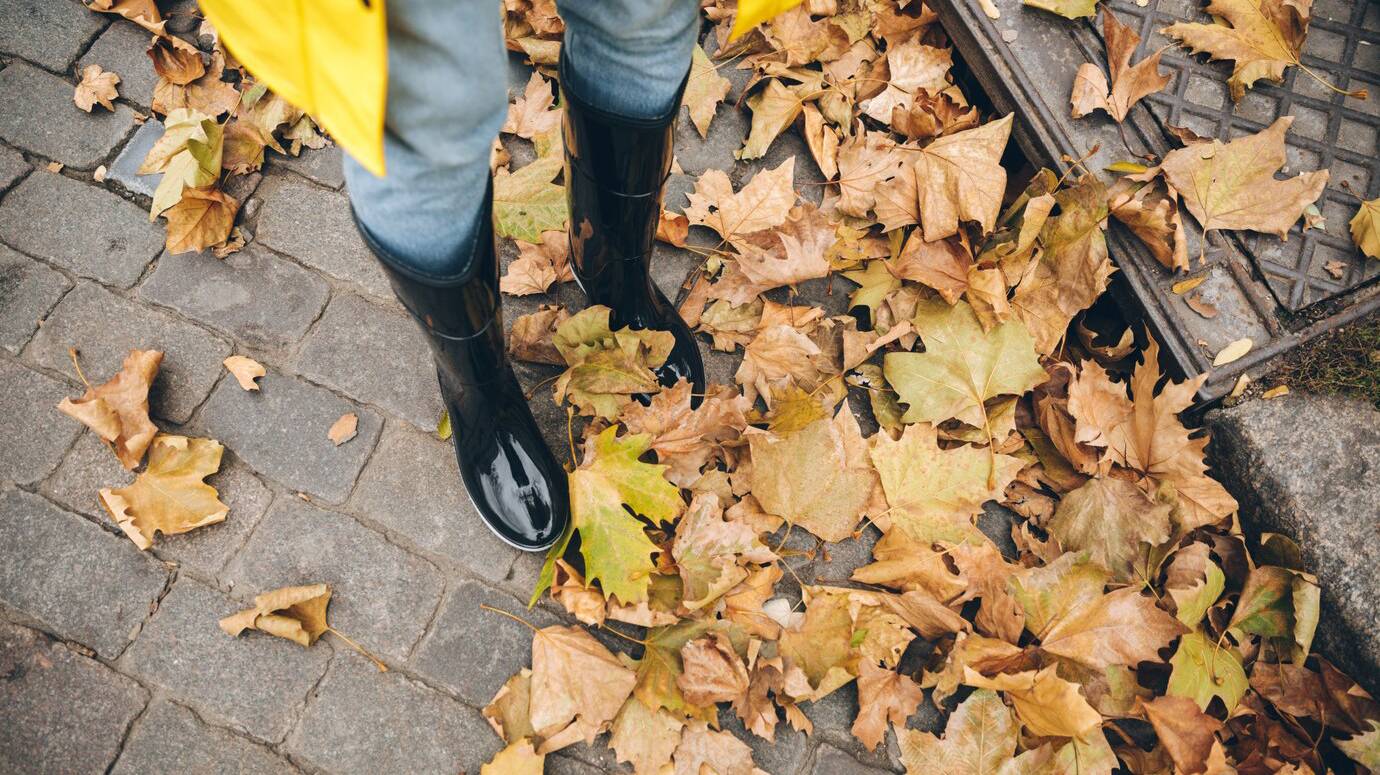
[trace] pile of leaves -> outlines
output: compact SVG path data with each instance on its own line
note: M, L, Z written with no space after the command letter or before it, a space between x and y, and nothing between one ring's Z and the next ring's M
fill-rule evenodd
M248 73L221 44L213 26L202 19L194 37L172 34L153 0L90 0L87 7L96 12L119 15L151 33L147 53L157 77L151 103L152 113L162 117L164 131L139 168L138 175L162 174L150 208L150 220L162 216L167 222L166 249L173 253L210 249L221 258L242 248L247 238L235 225L241 202L226 189L234 190L233 178L250 174L262 168L267 150L296 156L304 148L323 148L327 142L310 117L271 92ZM78 106L89 112L95 103L111 109L110 100L116 97L119 77L92 64L84 72L74 98Z
M658 389L652 374L670 350L666 333L610 329L608 309L546 306L515 321L510 347L516 357L561 366L553 398L571 405L581 449L570 477L572 528L548 555L537 587L584 625L534 629L532 665L511 677L484 712L507 745L485 772L538 772L545 754L604 735L617 758L639 773L755 773L750 746L719 726L723 712L769 741L782 723L811 733L810 705L853 682L859 699L853 734L870 750L894 734L908 772L1319 773L1377 766L1380 705L1311 648L1320 592L1289 540L1276 535L1251 548L1239 532L1234 498L1207 472L1206 437L1179 421L1202 381L1166 381L1152 340L1136 358L1132 331L1108 345L1082 319L1114 272L1103 230L1114 215L1165 246L1165 264L1183 268L1180 203L1205 226L1283 234L1318 196L1326 172L1275 181L1288 120L1236 143L1192 142L1153 165L1127 166L1111 187L1090 171L1012 173L1002 166L1012 118L983 116L953 82L949 40L920 2L812 0L732 38L734 4L706 4L719 63L697 50L685 103L702 135L729 89L722 67L748 69L752 126L738 157L758 159L781 133L798 128L827 184L818 205L795 194L793 158L736 185L722 170L701 174L682 214L664 213L659 236L703 255L680 313L720 350L742 354L733 384ZM569 273L555 209L527 223L504 292L543 294ZM804 530L824 555L834 541L873 541L873 558L844 581L797 578L787 539ZM506 175L510 181L550 156L551 85L536 73L504 131L534 141L537 160ZM837 277L851 289L846 316L797 301L794 286ZM1120 119L1146 88L1119 85L1135 43L1125 45L1097 106ZM527 51L549 8L509 3L510 48ZM932 702L950 715L942 736L907 727L920 704ZM993 501L1019 515L1008 529L979 529L976 517ZM553 165L523 179L560 189Z

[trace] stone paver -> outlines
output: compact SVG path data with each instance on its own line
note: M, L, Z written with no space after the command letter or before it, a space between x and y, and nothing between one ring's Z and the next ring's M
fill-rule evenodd
M752 748L754 763L756 767L772 775L795 775L809 758L811 743L809 737L780 720L775 728L773 740L769 741L748 731L734 712L727 707L722 707L719 712L720 729L733 734Z
M258 239L270 248L286 254L335 278L354 283L380 298L391 299L391 291L382 271L356 231L347 198L342 194L324 189L295 176L274 176L264 187L262 212L258 225Z
M450 775L457 772L474 773L504 745L479 713L396 672L380 673L365 658L341 648L324 679L314 691L299 725L285 743L285 750L313 766L332 772L404 773ZM388 729L386 737L377 732Z
M0 191L7 189L21 177L32 169L21 153L8 148L0 147Z
M345 183L342 164L342 152L339 146L332 144L320 149L303 148L298 157L273 153L269 155L269 165L275 167L280 166L304 176L316 182L337 190Z
M431 565L388 542L383 535L342 514L322 510L295 498L284 498L274 505L224 574L241 594L253 594L283 586L327 582L333 593L330 611L332 625L380 656L404 659L422 634L442 597L442 578Z
M486 605L520 616L537 627L560 623L557 618L540 608L525 610L525 602L476 582L463 581L453 585L427 636L418 647L409 664L415 671L429 682L453 692L465 702L476 707L485 706L508 678L522 668L530 666L532 631L522 624L480 607Z
M108 17L88 11L79 4L70 0L0 0L0 17L6 21L0 28L0 52L25 58L54 71L64 71L107 22Z
M72 99L74 88L72 83L23 62L13 62L0 73L0 103L7 107L0 115L0 138L12 144L62 163L75 169L87 170L98 166L135 127L134 113L128 106L116 103L114 112L97 107L89 114L77 109ZM55 4L66 5L70 0L59 0Z
M194 772L204 775L238 775L245 773L284 775L299 772L289 762L261 745L225 730L205 724L186 708L165 700L155 700L135 725L110 775L181 775Z
M68 348L77 348L83 373L92 384L101 384L116 373L131 349L158 349L165 354L150 395L152 414L179 423L185 422L209 393L224 371L222 360L232 353L229 343L199 327L152 308L123 299L93 283L82 282L61 300L26 350L26 355L47 368L75 377Z
M83 657L36 631L0 621L0 706L5 720L0 725L0 771L30 775L104 774L118 753L127 728L147 703L147 692L130 679L89 658Z
M377 449L362 474L348 508L371 524L378 525L402 543L443 564L495 582L503 581L518 553L495 537L482 521L464 491L452 444L392 422L383 434Z
M70 282L61 274L0 244L0 346L16 355L28 341L38 327L39 322L71 286Z
M73 393L66 385L8 360L0 360L0 417L6 418L0 425L0 480L26 484L42 479L56 467L82 426L59 413L55 407L65 397Z
M0 601L58 635L90 647L103 657L114 658L123 650L166 585L166 572L158 562L140 551L127 539L104 530L79 515L62 510L41 497L17 490L11 490L0 495Z
M253 632L232 639L217 627L218 620L248 606L184 575L178 579L118 666L126 671L166 690L173 698L193 708L207 722L232 726L263 740L276 743L286 735L310 691L324 673L331 654L329 647L320 643L305 649L287 640Z
M812 769L813 775L883 775L887 770L863 765L842 751L828 744L821 744L816 752L814 765Z
M222 379L203 409L199 419L209 434L223 443L257 472L289 487L333 503L344 502L377 440L382 422L377 414L295 377L272 371L258 380L260 391L243 391L233 379ZM338 447L326 436L331 426L347 412L358 415L357 436Z
M159 121L149 120L139 127L130 140L118 153L107 171L106 180L113 182L127 190L151 198L162 179L162 173L142 175L137 172L153 146L162 136L164 129Z
M443 409L430 349L422 333L407 313L379 306L349 294L338 294L330 303L314 331L303 347L298 362L298 371L308 378L334 388L358 400L379 406L425 430L434 430Z
M162 226L148 222L147 212L112 193L57 174L39 170L26 178L0 202L0 239L11 247L61 266L77 274L120 287L129 287L141 276L148 264L162 248L164 237Z
M117 88L120 97L140 106L147 107L151 105L157 76L151 61L146 54L151 35L136 24L119 18L115 19L78 60L76 69L78 74L89 64L99 64L104 70L116 73L120 78Z
M1209 414L1207 423L1215 439L1209 449L1217 458L1219 477L1240 502L1243 528L1252 535L1270 531L1287 535L1301 546L1305 566L1322 578L1321 616L1315 648L1373 690L1380 690L1380 610L1375 607L1375 590L1380 588L1380 430L1380 412L1361 399L1295 394L1271 400L1253 400Z
M273 496L270 490L258 480L245 464L228 452L223 455L220 471L205 480L218 489L220 499L231 508L225 521L174 536L159 535L152 550L157 556L197 570L208 577L217 573L243 544L254 527L266 511ZM103 521L110 519L99 503L98 492L101 487L121 487L133 480L134 475L122 468L109 448L93 433L83 433L56 471L44 483L42 489L45 495L71 509Z
M329 296L329 286L319 276L262 248L250 247L219 260L209 253L164 254L160 257L153 273L140 285L139 297L171 308L184 315L229 334L239 341L254 346L279 348L291 346L300 340L324 307Z

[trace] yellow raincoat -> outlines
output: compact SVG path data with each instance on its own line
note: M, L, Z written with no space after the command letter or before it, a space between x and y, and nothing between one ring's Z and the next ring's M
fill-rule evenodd
M202 11L216 28L226 48L259 79L280 96L313 116L361 165L376 175L384 174L383 138L387 79L385 0L201 0ZM761 22L798 4L802 0L740 0L733 37ZM500 0L452 0L456 2L496 2Z

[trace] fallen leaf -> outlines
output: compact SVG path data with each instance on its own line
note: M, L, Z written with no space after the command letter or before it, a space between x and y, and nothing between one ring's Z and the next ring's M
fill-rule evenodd
M1141 662L1160 662L1157 652L1186 629L1166 612L1156 606L1153 598L1142 595L1138 587L1125 587L1085 603L1061 616L1042 637L1041 648L1045 651L1080 663L1100 671L1111 665L1134 667Z
M527 739L521 739L509 744L489 761L481 766L480 775L542 775L544 768L545 754L536 752L531 741Z
M1182 197L1184 204L1205 229L1242 229L1274 234L1283 238L1302 215L1305 209L1319 198L1328 179L1328 170L1305 173L1280 181L1274 176L1286 162L1285 135L1293 120L1292 116L1283 116L1261 132L1226 143L1216 140L1170 151L1161 164L1166 181Z
M201 77L184 85L179 85L164 77L159 77L155 84L151 105L155 113L169 115L177 110L188 109L213 117L235 110L240 100L240 93L233 84L222 79L226 65L225 56L220 50L211 54L210 63ZM187 45L181 41L167 36L170 41Z
M975 128L941 137L920 149L911 165L917 185L920 219L926 241L934 241L956 234L960 221L972 221L979 224L984 235L995 226L1006 184L1006 171L999 163L1010 135L1013 116L1009 115Z
M1205 10L1215 18L1212 24L1178 22L1162 29L1163 34L1180 42L1195 53L1207 52L1212 59L1234 59L1233 71L1227 82L1234 100L1241 100L1246 90L1262 79L1278 83L1283 81L1285 69L1291 65L1298 65L1309 23L1310 3L1278 0L1212 0ZM1365 97L1364 91L1349 96Z
M559 132L563 113L554 107L554 96L551 86L539 71L534 70L529 78L522 95L510 106L501 131L531 140L551 132Z
M184 86L202 77L206 73L206 68L199 52L184 45L174 45L172 37L155 37L146 52L153 65L155 73L160 77L175 85Z
M1095 17L1097 10L1097 0L1022 0L1023 4L1052 12L1069 19L1088 18Z
M57 405L59 410L89 427L113 449L122 466L128 471L136 468L159 431L149 418L148 392L156 376L164 354L155 350L132 350L123 362L120 371L104 384L88 388L82 397L75 399L65 398Z
M689 641L681 648L683 671L677 678L677 683L686 701L693 705L710 706L716 703L732 701L747 690L749 678L747 671L727 637L720 633L712 633L706 636Z
M681 731L686 723L660 708L652 711L634 695L627 700L612 724L609 746L615 752L616 761L632 764L635 775L657 775L661 767L671 759L681 740Z
M1172 80L1171 76L1160 74L1159 69L1163 48L1132 66L1130 61L1141 40L1140 36L1117 19L1109 8L1103 11L1103 26L1108 66L1111 77L1111 89L1107 91L1105 78L1099 85L1085 69L1091 67L1100 77L1102 72L1093 65L1087 64L1080 66L1075 82L1073 102L1073 118L1079 118L1098 108L1104 110L1119 123L1124 121L1132 106L1145 96L1160 91ZM1090 91L1098 87L1099 102L1094 105Z
M86 112L90 113L95 104L99 104L107 110L114 111L112 100L118 98L117 85L122 80L116 73L105 71L99 64L91 64L83 68L81 81L76 86L73 99L77 107Z
M1091 560L1109 572L1117 582L1130 583L1147 576L1146 560L1149 550L1169 541L1171 529L1170 505L1155 502L1133 483L1118 478L1095 478L1063 496L1047 528L1066 551L1085 552Z
M781 225L787 218L796 198L792 185L794 164L794 157L789 157L774 169L759 172L739 191L735 193L727 175L719 169L707 170L696 182L695 190L688 195L689 206L684 209L684 214L691 224L709 227L730 243L741 236Z
M966 667L964 683L974 687L1002 690L1014 706L1017 715L1030 734L1037 736L1084 737L1102 722L1102 717L1087 702L1076 685L1058 676L1054 665L1037 671L1027 671L1011 674L1004 673L988 678Z
M1157 736L1178 769L1183 772L1203 772L1207 766L1207 760L1217 739L1215 734L1222 729L1222 724L1216 719L1203 713L1191 699L1181 697L1163 696L1143 704L1145 715L1152 725Z
M766 433L748 435L753 461L752 491L764 510L803 528L826 541L840 541L850 536L867 507L874 485L875 475L865 455L851 454L844 437L850 430L845 424L852 419L851 411L845 407L836 419L820 419L798 430L779 436Z
M668 465L667 478L678 486L689 487L700 477L701 471L711 460L724 458L724 445L737 440L747 425L746 413L751 409L747 399L730 386L708 385L697 408L692 409L693 389L688 381L682 380L672 387L653 395L646 406L634 404L624 410L619 418L631 434L648 434L651 438L651 449L656 452L658 462Z
M682 580L683 605L691 611L709 606L748 577L748 570L740 563L747 562L766 564L777 558L758 538L755 530L743 523L725 520L718 496L712 493L703 493L695 496L679 522L671 552ZM693 699L687 695L688 701L698 705L711 704Z
M895 671L879 667L869 660L861 663L858 681L859 712L850 730L868 750L874 750L883 741L888 722L897 730L905 729L907 720L925 698L922 688L910 678ZM950 772L946 768L934 772Z
M236 199L214 187L182 189L180 201L161 213L167 220L166 250L171 254L203 250L225 242L229 237L240 204Z
M150 213L150 220L178 202L187 188L194 189L212 187L218 182L222 169L224 132L222 126L206 115L189 109L177 109L166 116L164 123L164 133L154 144L139 168L138 175L162 173L163 177L153 195Z
M1037 359L1032 338L1021 321L1011 320L984 331L971 307L962 300L952 307L939 300L928 300L918 304L913 321L927 349L922 353L907 352L889 353L884 358L884 372L887 380L908 407L902 419L908 423L924 421L938 423L955 418L975 427L988 428L984 405L987 400L1002 395L1021 395L1047 379L1047 375Z
M538 752L547 753L581 740L590 742L612 722L633 690L637 677L602 645L580 627L550 626L536 631L533 638L530 707L531 726L544 741Z
M1219 646L1197 631L1183 635L1170 662L1172 668L1166 691L1169 696L1184 697L1194 700L1200 708L1206 711L1209 703L1214 697L1220 698L1228 714L1234 710L1249 687L1240 659L1229 646Z
M1264 391L1261 397L1267 400L1284 396L1290 394L1290 388L1286 385L1278 385Z
M355 437L358 424L358 417L354 412L344 414L334 422L328 431L328 437L337 447Z
M671 332L622 328L615 331L610 328L611 309L596 304L559 323L551 342L569 367L556 379L553 395L558 403L568 398L582 414L613 419L633 395L658 393L660 386L653 371L664 363L674 345Z
M310 646L323 634L330 629L327 618L327 611L331 595L330 587L324 583L300 586L284 587L256 595L254 607L219 620L219 627L231 637L238 637L245 629L257 630L292 641L304 647Z
M104 488L100 490L100 502L124 533L141 549L148 549L159 532L171 536L225 520L229 508L219 500L216 488L202 482L204 478L219 471L223 447L213 440L159 434L150 445L148 467L128 486L116 489Z
M940 450L934 427L926 422L906 426L899 440L893 440L883 433L872 437L871 457L877 471L889 507L886 517L876 521L898 526L919 542L982 543L985 539L972 520L986 501L997 498L1024 465L1019 459L969 445Z
M1017 726L1010 711L996 692L979 688L957 706L947 721L943 740L928 732L907 728L902 724L894 724L903 763L909 773L928 773L950 775L987 775L997 773L1015 754L1017 746Z
M542 231L564 231L568 213L565 188L552 182L563 171L563 159L558 156L541 157L512 173L500 169L494 176L492 201L495 232L500 236L536 243L541 242Z
M525 361L555 365L564 365L565 361L554 344L553 338L561 323L570 318L569 312L562 306L543 305L535 312L515 318L508 340L508 349L514 358Z
M1362 201L1355 215L1350 222L1350 229L1354 242L1361 251L1370 257L1380 259L1380 198Z
M1238 360L1249 352L1253 346L1253 341L1248 337L1233 341L1217 353L1212 362L1213 367L1219 367Z
M628 606L645 600L653 568L652 555L661 550L646 537L642 522L629 511L656 522L672 522L684 508L678 489L664 478L665 466L642 463L638 459L650 447L650 438L644 434L618 437L615 425L605 430L588 443L583 462L570 476L572 527L581 537L580 551L585 561L585 574L591 582L597 581L606 595Z
M256 361L245 356L233 355L224 360L223 364L236 380L242 389L249 391L258 391L260 387L255 380L260 377L265 376L266 372L263 366Z
M710 124L713 119L718 105L727 95L731 87L730 81L719 74L716 68L700 45L696 44L692 52L691 68L683 98L683 104L687 106L690 118L700 136L706 138Z
M685 731L679 744L674 753L674 766L673 775L702 775L707 772L717 775L753 775L754 771L751 750L747 745L728 732L710 730L704 722L692 722Z
M1369 729L1346 740L1335 740L1335 745L1352 760L1373 771L1380 770L1380 721L1371 719L1369 723Z

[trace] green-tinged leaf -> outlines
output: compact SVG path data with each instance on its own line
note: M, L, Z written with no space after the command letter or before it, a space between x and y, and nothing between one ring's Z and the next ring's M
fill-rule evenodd
M1229 646L1215 644L1198 631L1183 636L1175 653L1170 662L1172 669L1167 689L1168 695L1187 697L1195 700L1204 711L1214 696L1220 698L1229 713L1236 707L1249 685L1239 657Z
M935 428L926 422L907 426L900 439L894 441L883 433L872 437L871 457L880 479L889 508L886 518L877 521L899 526L917 541L980 544L987 540L972 521L984 502L999 497L1025 464L1019 459L987 449L964 445L949 449L939 449Z
M1024 610L1026 615L1025 626L1035 636L1041 639L1049 627L1078 607L1101 598L1108 579L1108 573L1101 567L1072 552L1067 552L1045 567L1027 568L1017 572L1008 580L1008 586L1014 599Z
M1351 759L1374 772L1380 772L1380 721L1373 719L1369 721L1370 728L1366 731L1349 739L1335 741L1336 746Z
M988 426L983 408L984 402L999 395L1022 395L1048 378L1036 355L1033 340L1023 324L1014 320L999 324L985 332L970 306L962 301L952 307L937 298L919 302L913 321L925 345L925 352L888 353L884 360L884 372L887 380L908 407L903 419L907 423L924 421L939 423L955 417L974 427Z
M660 387L652 370L662 365L674 345L674 335L665 331L621 329L614 331L610 329L610 308L596 305L587 308L559 324L553 337L553 344L569 367L557 380L554 386L555 400L559 402L569 398L582 413L613 420L632 395L658 392Z
M584 463L570 475L572 525L581 538L580 550L585 560L586 578L591 582L598 581L604 593L629 606L646 600L651 575L655 568L651 557L659 550L644 533L644 524L627 509L656 522L671 522L679 515L684 505L677 488L663 477L666 466L641 463L638 459L650 447L650 437L644 434L618 438L616 425L604 431L588 445Z
M568 215L565 188L552 182L563 170L563 158L553 155L539 158L513 173L501 171L494 176L492 207L495 231L498 235L540 244L542 231L564 231Z

